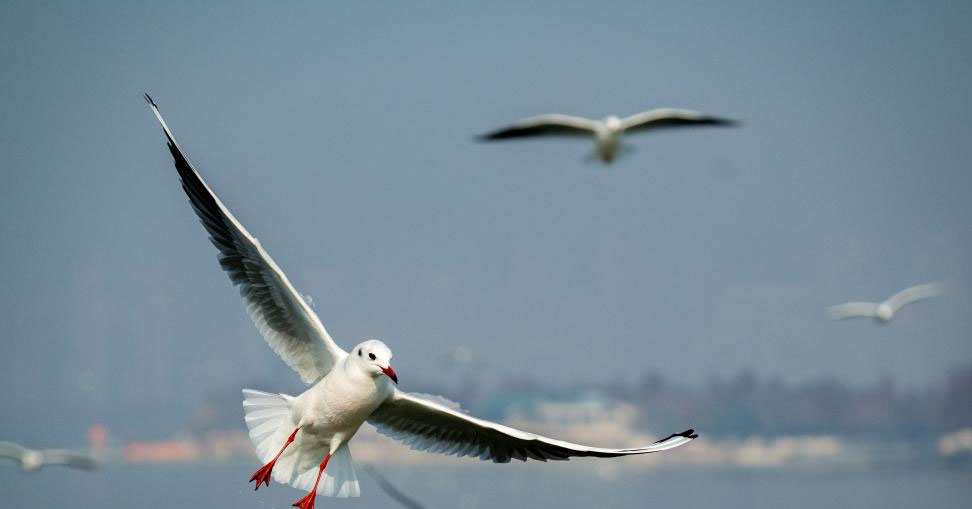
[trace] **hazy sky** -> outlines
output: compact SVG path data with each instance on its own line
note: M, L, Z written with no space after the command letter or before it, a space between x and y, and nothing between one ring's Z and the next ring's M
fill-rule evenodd
M330 334L345 348L371 336L389 343L402 381L445 378L434 358L460 344L484 356L486 380L509 374L576 381L632 378L649 369L689 383L747 368L795 381L824 375L865 384L887 375L913 388L939 382L948 368L972 360L972 167L972 5L966 2L698 3L492 3L488 6L389 3L349 8L322 2L166 2L4 2L0 19L0 236L0 317L7 335L0 360L1 404L26 409L41 402L194 401L204 392L260 382L263 390L291 389L298 383L256 333L181 192L161 131L139 95L151 92L185 150L234 213L262 242L300 290L311 295ZM639 151L607 168L583 161L591 146L575 140L476 144L471 136L528 115L554 111L599 117L661 106L695 108L745 121L741 129L684 130L630 138ZM891 324L827 321L824 307L844 300L878 298L928 279L945 282L946 296L908 308Z

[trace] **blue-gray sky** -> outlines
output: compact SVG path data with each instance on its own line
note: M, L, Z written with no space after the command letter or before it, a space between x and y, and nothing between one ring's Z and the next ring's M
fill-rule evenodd
M636 376L648 368L688 383L746 368L795 380L829 375L863 385L886 375L916 389L940 381L948 368L972 360L972 206L972 100L972 6L965 2L759 2L567 4L506 2L481 5L379 3L356 7L320 2L166 2L6 2L0 21L0 194L0 317L7 335L0 363L3 406L29 409L43 398L103 406L108 400L191 401L205 390L279 379L274 391L295 386L296 379L258 338L183 196L159 129L139 94L152 92L184 148L229 207L265 245L301 291L309 293L332 336L346 348L369 336L389 342L404 385L413 377L446 379L432 358L458 344L486 357L486 379L523 374L575 382ZM639 151L607 169L582 161L591 146L571 140L476 144L471 136L527 115L556 111L598 117L660 106L687 107L741 119L745 127L659 133L630 139ZM881 298L909 284L942 280L947 295L905 310L893 324L826 321L824 306L850 299Z

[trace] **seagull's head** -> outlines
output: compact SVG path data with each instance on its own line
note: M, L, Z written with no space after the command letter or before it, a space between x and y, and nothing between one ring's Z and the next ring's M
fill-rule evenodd
M885 302L878 305L876 312L876 316L882 321L887 322L891 320L893 316L893 309L891 305Z
M605 118L604 121L605 126L611 131L616 131L620 130L622 126L622 122L620 118L616 116L612 115Z
M43 452L31 450L26 452L25 452L21 458L21 469L27 472L32 472L37 470L44 464Z
M352 362L374 378L381 376L386 376L397 384L398 382L397 376L391 365L392 352L382 341L371 339L373 340L367 340L358 345L351 353Z

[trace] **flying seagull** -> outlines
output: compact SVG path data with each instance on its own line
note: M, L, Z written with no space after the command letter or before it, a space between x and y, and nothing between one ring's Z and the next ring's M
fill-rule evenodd
M828 308L829 313L834 320L861 317L872 317L884 322L889 322L897 311L904 306L917 301L941 295L941 285L937 283L928 283L910 287L893 295L883 302L849 302Z
M381 489L391 498L407 509L425 509L424 506L404 493L382 475L371 465L365 465L364 470L372 476L376 481Z
M561 114L546 114L523 119L510 126L479 136L482 141L489 141L536 136L557 136L595 138L595 155L605 163L612 163L621 147L622 135L630 133L677 127L710 126L732 126L737 123L733 120L710 116L693 110L664 108L658 108L639 113L623 118L609 116L602 120L596 120Z
M84 470L94 470L98 464L89 456L79 452L64 449L32 450L11 442L0 442L0 456L18 461L23 472L34 472L47 465L62 465Z
M399 380L390 363L393 352L382 342L370 338L346 352L333 341L316 314L256 238L250 234L206 184L177 143L151 97L145 97L163 129L175 166L191 205L219 253L219 264L239 289L249 315L271 348L311 387L297 397L244 389L243 407L249 435L264 466L251 475L250 482L269 484L271 478L309 492L293 505L303 509L313 508L316 494L341 497L358 496L360 492L348 444L360 426L366 421L382 432L418 450L479 458L505 464L512 459L565 460L573 456L610 457L659 452L680 446L697 437L692 429L671 435L648 446L622 449L593 447L556 440L467 415L455 404L439 397L401 391L394 386Z

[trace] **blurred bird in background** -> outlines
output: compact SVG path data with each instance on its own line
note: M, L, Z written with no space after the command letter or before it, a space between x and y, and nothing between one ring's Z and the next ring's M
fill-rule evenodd
M697 111L683 109L659 108L646 111L623 118L611 115L602 120L595 120L563 114L546 114L523 119L510 126L481 135L480 140L489 141L538 136L551 136L593 138L595 142L595 156L606 164L611 163L623 147L621 143L622 136L626 134L678 127L721 126L735 126L737 121L707 115Z

